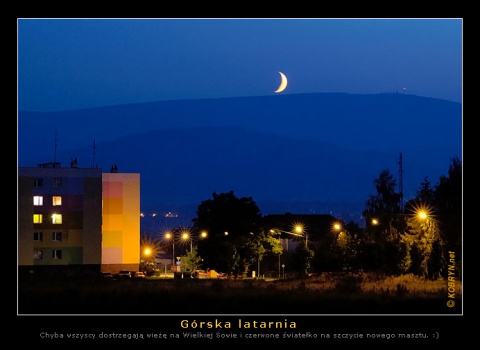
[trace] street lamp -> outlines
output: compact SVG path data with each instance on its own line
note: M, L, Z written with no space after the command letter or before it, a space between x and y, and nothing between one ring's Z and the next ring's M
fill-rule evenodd
M335 222L333 225L334 230L338 232L339 231L342 229L342 224L338 222Z
M302 224L295 224L293 227L293 232L286 231L278 229L270 229L270 233L275 234L279 234L279 244L281 244L281 239L280 234L283 233L299 237L305 238L305 244L308 249L308 237L304 229ZM281 263L281 255L279 252L278 265L278 277L280 280L281 274L281 269L280 271Z
M150 248L148 247L146 247L143 252L143 255L146 257L150 256L152 252Z
M140 269L146 273L147 273L149 263L150 264L152 264L150 260L149 259L152 254L152 249L149 247L144 247L143 251L142 256L141 262Z
M167 232L166 234L165 232L164 238L167 240L171 240L172 242L172 266L176 265L175 264L175 252L174 237L172 233L171 232Z
M423 210L419 210L417 214L420 219L423 220L427 219L428 215L427 211Z
M168 240L172 240L173 245L175 240L177 240L177 243L189 243L190 247L190 252L194 251L193 250L193 241L197 239L204 239L208 237L208 233L206 230L202 230L196 239L189 228L174 228L173 230L165 233L164 239ZM176 259L174 255L172 260Z
M302 225L298 224L296 225L295 225L293 230L294 232L285 231L278 229L271 229L270 232L273 233L283 233L299 237L301 237L305 238L305 243L308 244L308 237L306 233L305 233Z
M338 233L337 237L337 241L338 240L344 239L351 235L346 226L341 222L335 222L333 225L333 230L337 232ZM378 220L374 219L372 221L372 225L378 225Z
M192 252L193 248L192 244L192 240L190 236L190 232L186 230L183 230L181 234L181 239L185 242L190 242L190 252Z

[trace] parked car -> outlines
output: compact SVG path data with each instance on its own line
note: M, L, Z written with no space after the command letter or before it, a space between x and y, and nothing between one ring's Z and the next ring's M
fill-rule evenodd
M135 272L133 277L136 278L146 278L146 274L144 272L140 271L137 271Z
M133 275L131 271L123 270L121 270L117 275L118 278L132 278Z
M113 275L111 273L107 272L102 272L101 275L103 278L110 279L114 278L113 277Z

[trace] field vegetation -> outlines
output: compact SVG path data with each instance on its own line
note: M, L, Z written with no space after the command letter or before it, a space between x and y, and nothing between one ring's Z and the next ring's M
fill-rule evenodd
M460 281L456 281L454 290L456 306L446 307L449 296L453 291L444 279L429 280L412 275L386 276L370 274L335 273L323 273L317 276L301 279L264 280L260 279L157 279L153 278L141 279L73 279L55 280L51 278L33 278L20 281L19 288L18 310L20 314L153 314L161 315L186 314L209 314L213 315L234 314L279 314L305 314L309 315L324 314L461 314L462 289Z

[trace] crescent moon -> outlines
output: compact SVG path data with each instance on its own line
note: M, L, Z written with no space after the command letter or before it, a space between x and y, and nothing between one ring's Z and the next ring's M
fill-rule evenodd
M275 93L279 93L285 90L287 86L288 81L287 80L286 76L281 72L279 72L279 73L281 77L281 82L279 86L275 92Z

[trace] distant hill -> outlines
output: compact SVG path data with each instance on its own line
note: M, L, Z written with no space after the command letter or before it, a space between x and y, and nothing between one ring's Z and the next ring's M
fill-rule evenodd
M388 169L397 177L399 154L403 155L403 180L405 196L412 196L426 176L434 185L440 176L446 174L452 157L462 155L462 107L459 103L404 94L359 95L318 93L252 97L169 101L123 105L45 113L18 111L18 163L21 167L57 160L67 167L72 158L78 158L79 167L91 167L93 163L107 172L116 163L120 172L140 172L142 210L194 207L215 192L234 190L237 196L252 196L263 211L325 211L344 203L356 203L355 220L368 195L374 193L373 181L383 169ZM55 132L57 136L57 146L55 154Z

